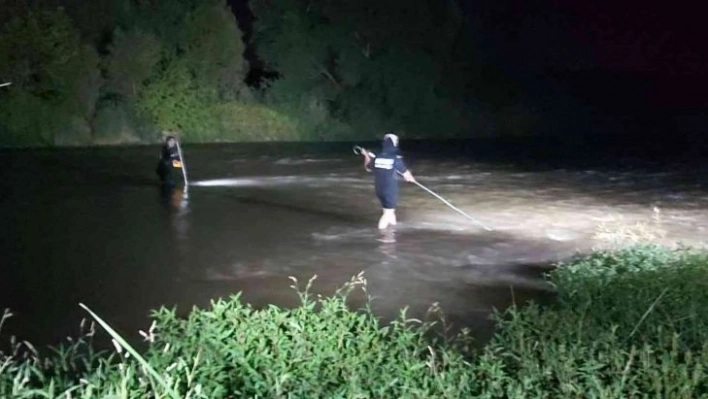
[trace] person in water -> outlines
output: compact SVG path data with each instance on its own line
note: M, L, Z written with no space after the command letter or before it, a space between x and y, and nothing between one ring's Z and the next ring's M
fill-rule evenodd
M402 158L399 154L399 138L394 134L388 133L383 138L381 151L377 154L371 153L365 150L361 152L365 159L365 169L370 172L372 169L372 163L375 179L375 191L382 207L382 215L378 223L378 229L383 230L390 226L396 225L397 221L395 212L398 201L398 180L397 175L399 174L408 182L415 182L413 175L407 168Z
M156 171L163 185L168 186L174 186L174 181L173 177L174 169L181 168L181 160L176 140L173 136L168 136L165 141L165 143L162 147L160 159Z

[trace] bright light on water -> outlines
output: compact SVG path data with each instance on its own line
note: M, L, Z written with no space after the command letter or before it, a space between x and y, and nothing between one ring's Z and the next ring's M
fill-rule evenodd
M255 186L263 184L256 179L250 179L238 178L236 179L219 179L199 181L190 183L191 186L212 187L218 187L241 186Z
M264 186L296 183L303 178L302 177L294 176L276 176L272 177L264 177L242 178L232 178L222 179L204 180L190 183L191 186L214 187L241 187Z
M211 187L245 187L268 186L297 184L304 185L320 185L336 183L362 184L363 183L370 184L369 179L353 178L334 175L329 176L278 176L239 178L231 178L202 180L188 183L190 186Z

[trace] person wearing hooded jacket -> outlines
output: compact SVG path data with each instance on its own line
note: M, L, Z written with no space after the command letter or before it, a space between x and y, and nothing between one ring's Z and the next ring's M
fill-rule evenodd
M163 185L170 186L174 186L173 174L174 168L181 168L181 160L175 137L171 136L168 136L161 150L161 154L156 171Z
M382 215L378 223L378 229L383 230L390 226L396 225L397 221L395 212L398 202L398 181L397 174L399 174L408 182L415 182L413 175L407 168L403 159L399 154L399 138L394 134L388 132L383 138L381 151L377 154L371 153L367 151L362 151L362 155L365 157L365 167L367 171L371 171L373 166L375 181L375 191L382 207Z

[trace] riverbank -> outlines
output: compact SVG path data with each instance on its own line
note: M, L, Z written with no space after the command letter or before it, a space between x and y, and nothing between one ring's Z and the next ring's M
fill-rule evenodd
M464 331L450 338L431 340L428 334L439 314L424 322L407 319L404 311L396 322L383 326L369 310L349 311L346 298L366 290L365 279L355 278L332 298L309 297L307 287L299 286L302 305L293 309L270 307L256 310L235 297L214 302L210 308L193 310L186 319L175 318L174 312L163 309L154 313L155 325L143 333L149 345L143 356L160 378L153 376L120 346L115 353L93 353L90 349L91 333L52 354L39 357L25 344L15 344L16 352L3 354L0 371L0 397L104 397L111 394L120 397L288 397L567 397L630 397L637 394L677 398L695 398L708 394L708 375L703 367L708 361L708 252L641 245L625 249L595 252L560 265L546 277L557 290L557 301L551 305L518 304L497 315L499 329L487 345L477 350Z

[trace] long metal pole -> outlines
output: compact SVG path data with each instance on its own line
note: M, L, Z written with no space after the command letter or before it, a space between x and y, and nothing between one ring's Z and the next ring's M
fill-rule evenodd
M182 166L182 170L185 184L184 185L184 192L186 193L188 190L188 180L187 176L186 165L181 148L181 147L178 140L174 140L177 146L178 152Z
M448 201L439 195L420 183L414 180L413 183L415 184L440 200L452 209L459 213L487 231L492 231L492 229L486 226L477 220L458 208L453 205Z

